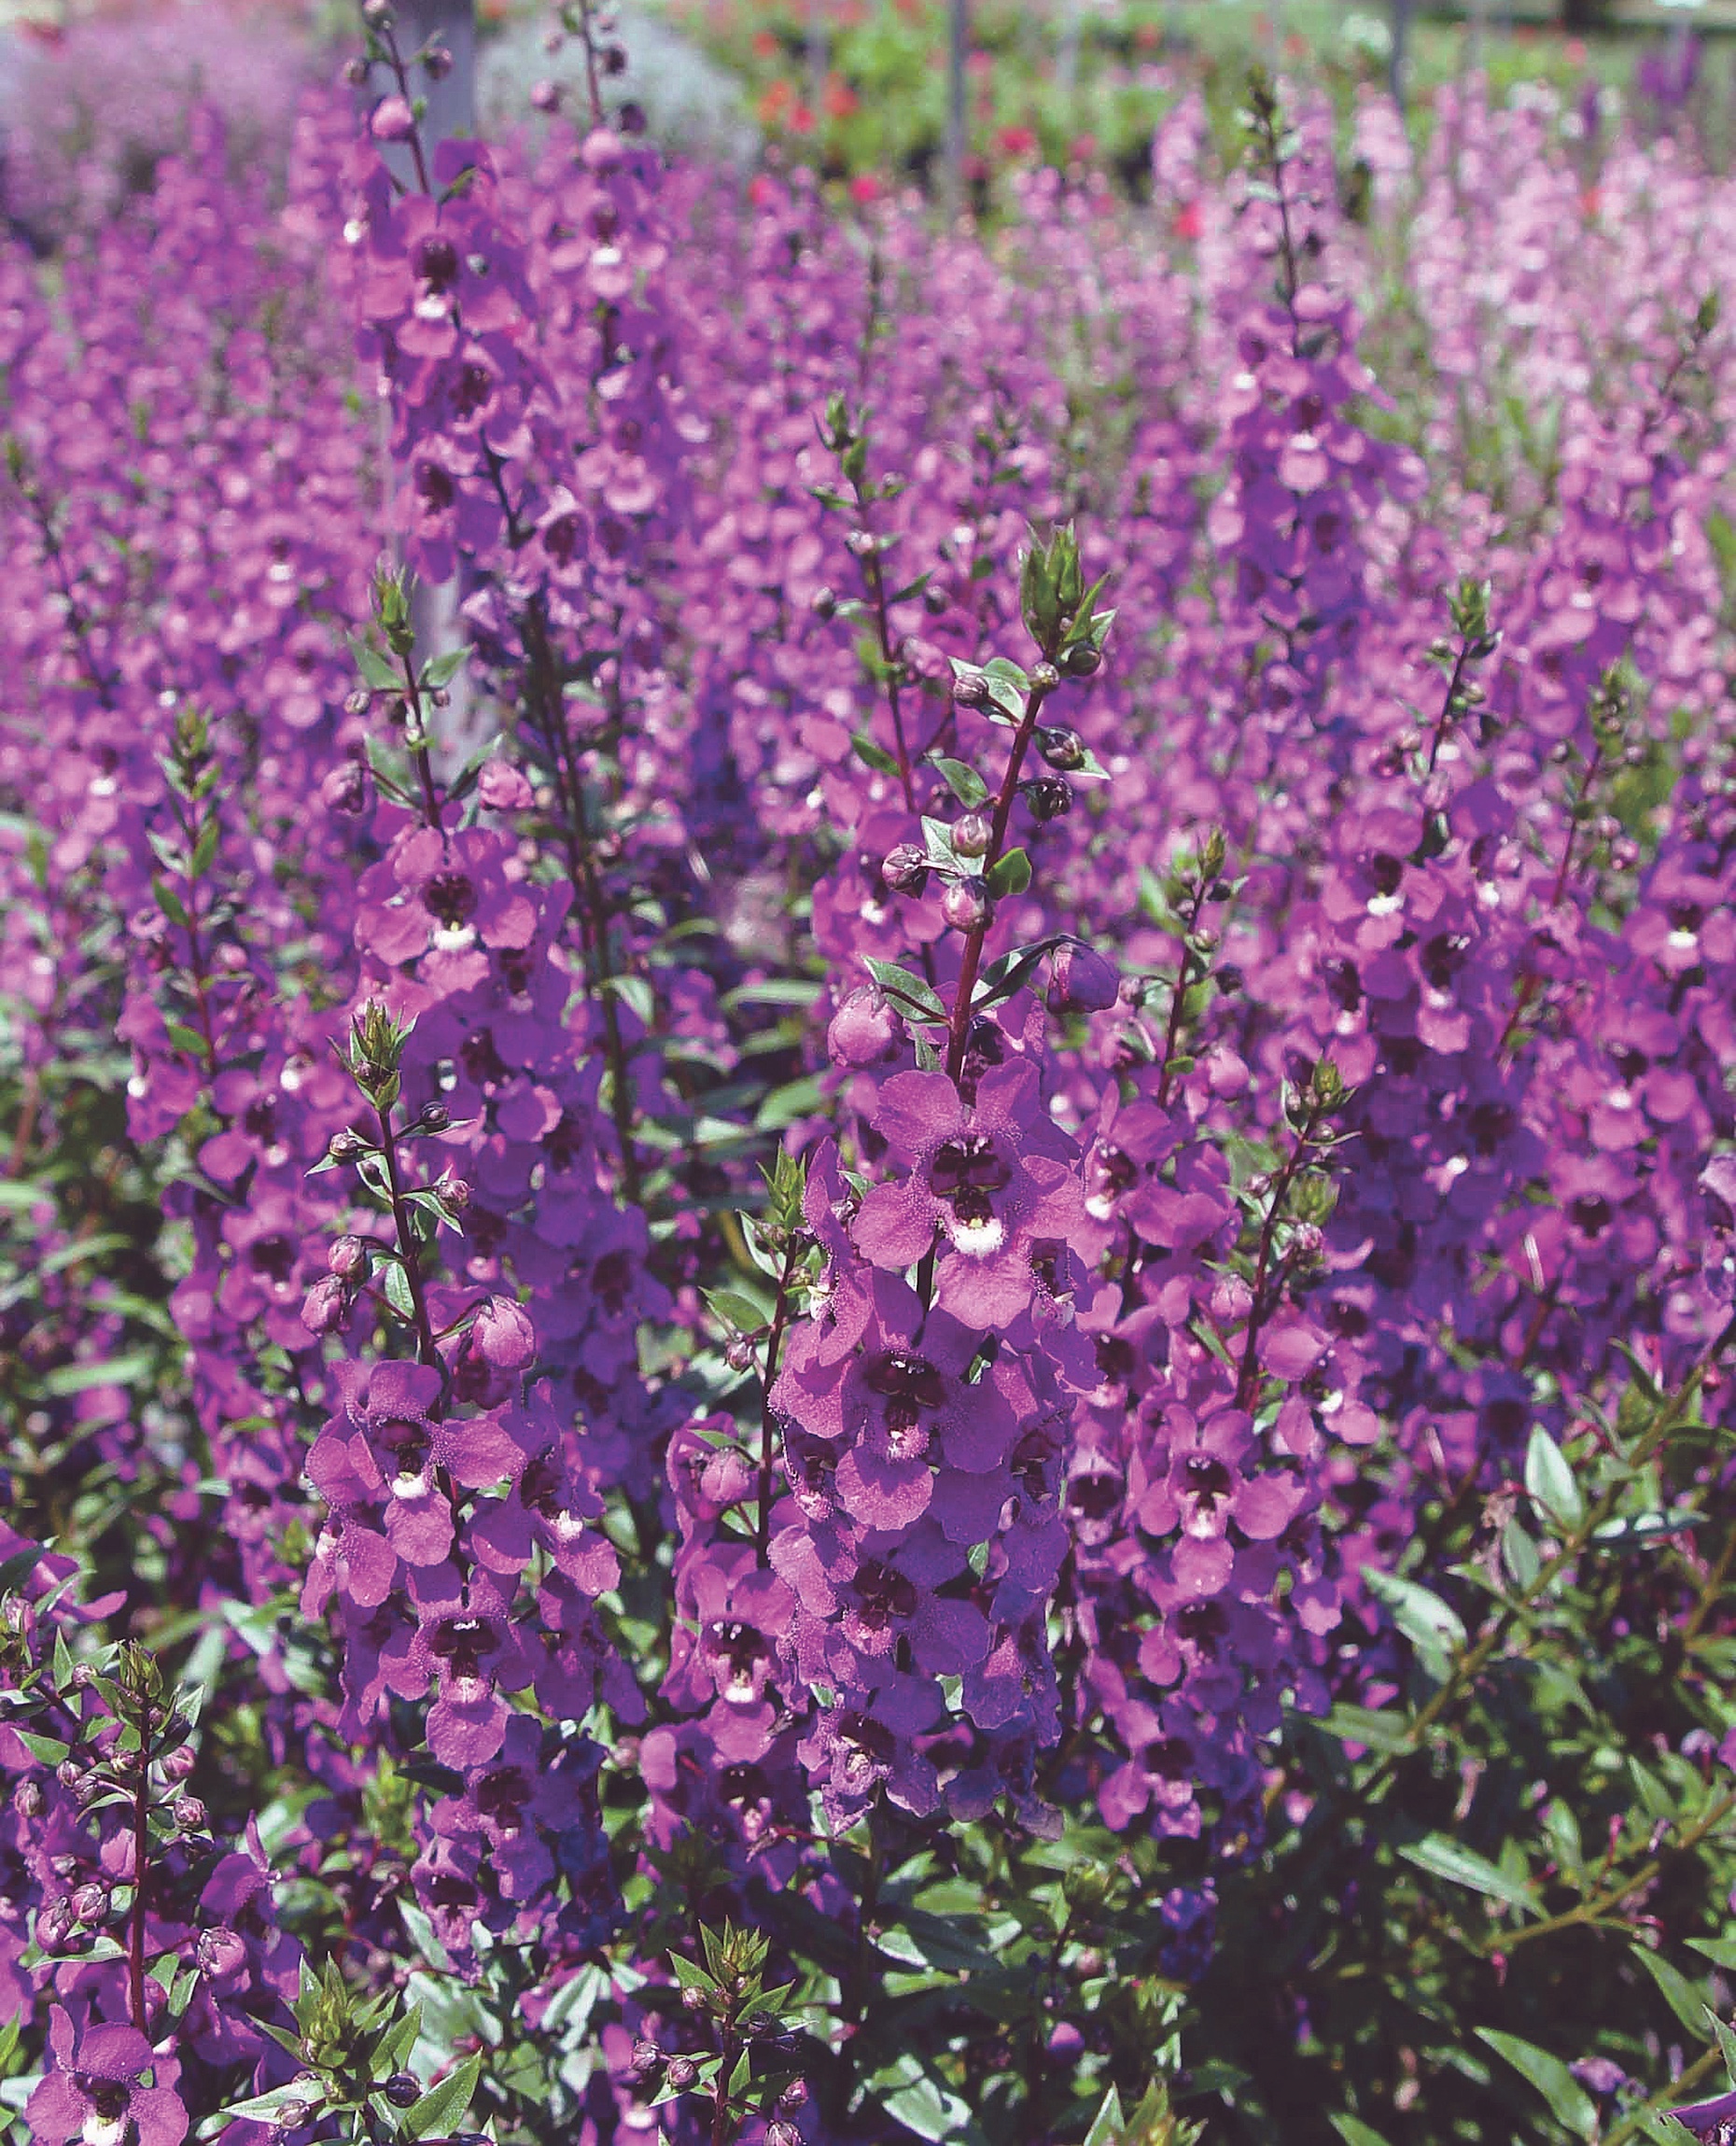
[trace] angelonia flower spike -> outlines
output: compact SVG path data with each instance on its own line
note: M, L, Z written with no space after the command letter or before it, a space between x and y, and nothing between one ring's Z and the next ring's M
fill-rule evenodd
M0 250L0 2133L63 2145L864 2146L1519 2139L1736 2139L1736 2095L1714 2097L1736 1960L1736 528L1729 178L1658 115L1705 100L1654 58L1635 123L1465 71L1408 119L1338 62L1330 96L1255 69L1232 112L1221 71L1135 21L1120 88L1157 114L1130 202L1078 142L1064 169L982 164L956 217L898 186L842 184L861 9L748 33L760 63L833 64L809 165L774 140L750 177L665 159L611 12L578 0L551 18L534 131L434 142L427 112L455 54L365 0L336 85L163 117L147 161L21 120ZM1013 66L983 30L966 117L986 140ZM65 63L159 50L133 19L66 34Z

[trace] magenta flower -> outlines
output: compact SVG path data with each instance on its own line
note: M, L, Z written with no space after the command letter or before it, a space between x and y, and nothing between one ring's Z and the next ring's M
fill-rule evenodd
M44 2146L67 2146L75 2140L89 2146L136 2140L136 2146L179 2146L189 2128L189 2115L178 2095L170 2087L139 2083L159 2059L144 2034L129 2024L94 2024L77 2035L67 2012L57 2003L50 2009L49 2045L55 2065L32 2094L24 2110L31 2136Z
M909 1173L903 1181L873 1186L863 1200L853 1232L858 1249L877 1266L901 1270L919 1261L940 1239L950 1250L938 1265L936 1300L942 1308L978 1330L1009 1326L1030 1306L1036 1284L1030 1258L1035 1241L1068 1238L1083 1219L1080 1187L1071 1160L1071 1145L1045 1115L1034 1066L1022 1061L995 1067L980 1079L974 1107L967 1107L952 1080L938 1073L911 1072L895 1075L882 1088L875 1124Z

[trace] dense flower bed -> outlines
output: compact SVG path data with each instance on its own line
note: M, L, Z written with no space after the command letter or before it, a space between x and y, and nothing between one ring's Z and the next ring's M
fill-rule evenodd
M1038 173L992 242L900 199L833 209L805 173L664 171L593 17L567 11L594 103L536 151L420 138L421 52L374 0L348 86L302 105L286 195L234 178L214 119L130 212L43 266L21 245L0 260L7 526L0 1357L6 1431L0 2102L20 2136L88 2144L393 2139L819 2140L1314 2139L1636 2138L1715 2074L1736 1950L1721 1921L1736 1873L1731 1317L1736 1293L1736 803L1729 700L1731 346L1718 321L1736 196L1664 144L1614 147L1590 195L1533 114L1454 91L1418 169L1394 113L1363 105L1354 217L1319 101L1253 78L1239 166L1216 166L1197 100L1164 123L1149 214Z

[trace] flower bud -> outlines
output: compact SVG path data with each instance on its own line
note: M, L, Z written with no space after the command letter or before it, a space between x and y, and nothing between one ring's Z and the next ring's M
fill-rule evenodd
M816 591L810 601L810 607L815 615L823 621L830 621L836 613L838 601L835 592L829 586L823 586Z
M827 1031L827 1051L834 1066L860 1071L882 1061L903 1042L903 1024L877 986L868 985L853 989L834 1015Z
M335 1332L342 1326L348 1311L347 1291L344 1283L333 1274L317 1279L306 1293L301 1313L301 1325L310 1335L320 1337Z
M76 1790L85 1778L85 1769L77 1761L69 1757L59 1763L56 1769L56 1779L62 1787L70 1791Z
M425 71L430 80L439 81L443 79L451 73L454 63L453 55L445 46L435 45L428 48L424 54L422 63Z
M413 2074L400 2070L391 2075L385 2083L381 2090L384 2097L392 2107L401 2110L410 2110L421 2097L423 2089Z
M753 1345L745 1335L735 1334L731 1337L724 1349L725 1361L730 1368L738 1373L744 1373L752 1366L754 1359Z
M175 1823L183 1832L199 1833L205 1830L207 1822L206 1807L203 1800L196 1796L183 1793L175 1800L172 1812Z
M480 804L486 809L506 812L527 809L535 803L531 786L521 769L504 759L492 759L483 765L477 781L476 793Z
M330 770L322 781L320 794L322 805L329 812L352 816L367 809L371 786L369 769L360 762L350 758Z
M1073 797L1071 786L1057 776L1035 778L1020 785L1021 793L1034 819L1041 822L1048 822L1065 815L1071 810Z
M197 1758L191 1744L184 1743L177 1746L161 1760L160 1763L164 1778L174 1783L185 1780L191 1774L197 1763Z
M328 1156L334 1162L343 1163L357 1160L369 1151L370 1143L352 1129L344 1128L332 1134L328 1145Z
M516 1301L501 1297L490 1297L477 1311L469 1330L471 1346L483 1359L499 1370L519 1371L534 1360L538 1346L535 1327L527 1312Z
M919 894L926 884L929 862L925 851L913 843L900 843L889 851L882 862L880 870L883 882L893 892L911 895Z
M677 2090L685 2090L693 2085L698 2075L696 2063L685 2055L675 2055L668 2060L665 2071L666 2084ZM702 1997L703 2001L703 1992L693 1991L683 1994Z
M40 1784L32 1777L20 1780L13 1792L12 1802L14 1810L19 1816L26 1820L33 1819L40 1814L43 1799Z
M414 132L415 122L410 104L401 94L394 92L382 99L371 116L371 132L376 141L388 144L409 140Z
M70 1908L75 1920L87 1926L93 1926L103 1921L108 1914L110 1900L108 1888L100 1883L89 1882L77 1887L71 1896Z
M358 54L353 56L345 63L343 72L344 81L349 88L360 90L366 86L370 72L370 64L366 58Z
M1043 758L1049 766L1064 772L1076 770L1085 764L1087 755L1083 740L1077 731L1066 726L1040 726L1036 733L1036 743Z
M389 0L363 0L361 12L365 23L371 29L383 29L389 25L392 20Z
M987 855L993 839L992 822L987 815L980 811L973 810L962 813L954 823L951 832L952 844L956 853L962 857L973 859Z
M968 707L980 707L987 704L990 697L987 680L981 672L973 671L955 678L953 688L953 698L958 704Z
M1119 978L1113 965L1090 948L1068 941L1056 949L1051 958L1047 1003L1051 1013L1103 1011L1118 1003Z
M781 2119L776 2119L766 2126L763 2136L764 2146L802 2146L800 2135L794 2126Z
M954 930L964 933L987 929L994 918L994 902L980 878L966 878L949 881L941 897L941 913L945 923Z
M233 1929L225 1926L217 1926L200 1933L197 1944L197 1956L200 1969L207 1977L216 1978L236 1974L246 1967L248 1955L245 1941Z
M809 2097L809 2090L805 2081L798 2077L788 2083L778 2097L778 2107L788 2111L796 2111L805 2105Z
M62 1896L47 1902L36 1914L35 1935L36 1943L44 1953L56 1954L63 1948L71 1933L74 1918L71 1903L67 1897Z
M1082 679L1091 676L1100 667L1101 658L1099 652L1090 642L1079 642L1064 652L1059 667L1068 678Z
M415 1122L414 1129L432 1134L440 1133L449 1129L451 1123L451 1114L449 1108L441 1102L434 1101L425 1106Z
M328 1273L343 1283L356 1283L366 1279L370 1270L370 1255L368 1247L360 1238L346 1233L335 1240L328 1249Z
M1033 692L1051 693L1060 684L1060 674L1055 665L1045 660L1032 666L1028 675Z
M562 93L561 85L552 78L542 78L534 84L529 93L529 100L534 109L551 114L559 109Z

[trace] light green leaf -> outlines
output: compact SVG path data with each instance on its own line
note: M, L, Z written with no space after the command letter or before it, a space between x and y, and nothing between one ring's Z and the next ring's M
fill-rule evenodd
M482 2057L476 2054L467 2059L406 2111L404 2136L408 2139L418 2139L453 2131L468 2110L480 2076Z
M1511 1876L1481 1855L1438 1833L1399 1848L1400 1857L1423 1872L1503 1901L1512 1906L1536 1912L1537 1904L1533 1888Z
M1477 2036L1516 2069L1541 2093L1559 2120L1578 2137L1589 2139L1598 2125L1595 2103L1559 2057L1514 2035L1488 2027L1477 2027Z
M1584 1500L1564 1453L1540 1424L1533 1427L1524 1469L1525 1487L1536 1509L1564 1533L1572 1533L1582 1524L1585 1515Z

